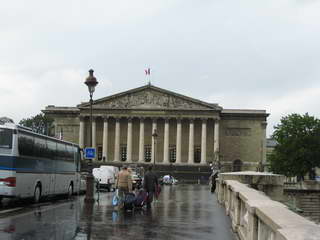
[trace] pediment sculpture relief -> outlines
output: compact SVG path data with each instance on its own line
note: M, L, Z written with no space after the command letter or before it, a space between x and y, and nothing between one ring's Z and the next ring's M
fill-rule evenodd
M101 106L109 108L139 108L157 108L180 109L211 109L203 105L194 103L194 102L183 99L176 96L163 93L152 90L143 91L129 94L127 95L112 99L102 103L97 104L97 106Z

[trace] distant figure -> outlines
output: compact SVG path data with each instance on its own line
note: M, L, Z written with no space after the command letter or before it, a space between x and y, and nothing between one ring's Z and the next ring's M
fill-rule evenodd
M173 176L169 174L162 177L162 183L168 185L172 185L177 184L178 180L173 177Z
M216 179L218 176L219 170L215 170L217 171L213 171L209 179L210 179L211 187L211 192L214 193L216 188Z
M122 168L122 169L118 174L116 184L116 188L118 189L118 193L120 200L121 204L122 203L119 208L122 208L123 206L123 202L126 194L130 192L132 192L132 180L131 175L126 165L125 164Z
M147 208L150 208L152 203L154 194L158 185L158 180L156 175L155 174L152 170L152 166L151 165L148 167L148 171L145 173L144 180L144 188L148 194Z

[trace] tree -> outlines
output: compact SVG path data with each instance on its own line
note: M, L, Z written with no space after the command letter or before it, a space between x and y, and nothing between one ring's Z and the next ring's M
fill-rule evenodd
M314 171L315 167L320 167L320 120L312 116L309 116L307 112L305 115L291 114L282 118L280 123L275 128L272 138L276 140L278 144L276 145L274 150L270 156L270 169L275 173L283 174L289 177L298 176L301 180L309 172L309 176L314 176Z
M29 118L23 119L19 122L20 125L31 128L33 131L39 133L47 135L52 136L51 131L51 130L53 127L53 119L41 113Z

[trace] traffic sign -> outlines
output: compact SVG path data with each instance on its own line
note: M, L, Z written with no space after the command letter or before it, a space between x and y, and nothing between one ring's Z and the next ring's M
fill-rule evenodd
M84 152L85 154L84 155L85 159L94 159L96 156L96 149L94 148L85 148L85 152Z

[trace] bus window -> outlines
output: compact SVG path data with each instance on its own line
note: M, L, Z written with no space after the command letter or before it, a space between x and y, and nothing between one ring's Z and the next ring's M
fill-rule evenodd
M4 148L11 149L12 147L13 131L10 129L1 129L0 127L0 148Z
M66 156L67 154L67 159L68 161L72 161L73 162L74 161L74 157L73 146L68 145L66 146L67 148L67 152Z
M62 143L57 143L57 159L60 160L67 160L66 151L66 145Z
M44 139L35 137L34 142L34 155L39 157L46 158L47 156L47 151L46 140Z
M48 152L50 160L51 159L56 159L57 143L51 140L47 140Z
M18 142L18 146L19 154L22 155L29 156L33 156L33 149L34 141L33 136L24 134L19 134Z

